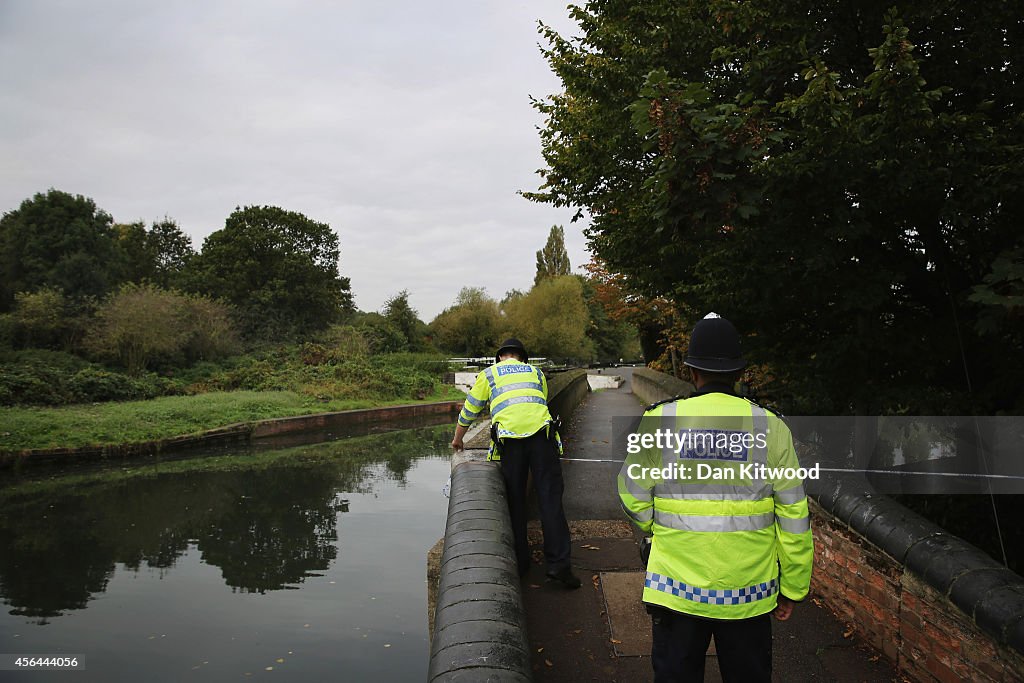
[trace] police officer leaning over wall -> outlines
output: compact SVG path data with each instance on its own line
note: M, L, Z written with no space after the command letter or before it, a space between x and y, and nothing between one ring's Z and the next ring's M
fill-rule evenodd
M653 623L652 661L656 683L703 680L706 652L713 635L723 681L771 681L771 614L781 621L790 618L794 604L808 595L813 556L813 543L802 480L783 478L784 469L798 466L789 428L773 413L735 394L733 388L745 364L736 327L714 313L695 325L684 364L689 367L697 390L689 399L673 398L650 407L644 414L617 480L624 513L644 532L652 536L643 596ZM663 442L635 438L665 429Z
M527 478L531 470L540 509L547 577L571 589L579 588L581 583L570 568L570 535L562 503L564 487L560 464L561 442L547 404L548 392L546 379L540 369L529 364L527 351L518 339L510 338L503 343L496 353L495 364L479 373L460 413L452 445L456 451L464 449L463 439L468 428L481 412L484 406L489 404L492 442L488 460L499 460L506 488L519 575L524 576L530 568L530 556L527 538Z

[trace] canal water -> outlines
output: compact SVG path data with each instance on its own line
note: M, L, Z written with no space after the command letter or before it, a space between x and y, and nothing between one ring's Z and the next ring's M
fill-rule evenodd
M450 470L450 424L289 447L217 454L161 462L129 461L53 477L33 473L0 481L0 653L79 655L86 672L0 672L0 680L155 681L214 681L255 679L287 681L409 681L425 679L428 656L425 555L444 532L447 502L441 491Z

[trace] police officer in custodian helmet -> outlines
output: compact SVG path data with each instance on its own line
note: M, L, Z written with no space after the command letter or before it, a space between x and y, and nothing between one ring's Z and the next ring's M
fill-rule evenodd
M690 368L696 390L691 397L658 403L646 410L635 435L663 433L663 442L651 439L634 454L628 454L618 477L618 492L627 517L652 539L642 599L653 619L652 662L657 683L703 680L706 651L713 636L723 681L771 681L771 613L781 620L789 619L794 603L807 597L813 558L813 543L803 482L793 475L798 464L789 428L773 413L735 394L734 387L744 366L737 329L726 319L711 313L694 327L684 363Z

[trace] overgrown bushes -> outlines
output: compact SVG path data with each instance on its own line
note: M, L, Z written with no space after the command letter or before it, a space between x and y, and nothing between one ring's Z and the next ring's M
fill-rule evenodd
M276 347L216 363L204 362L187 369L159 374L150 372L131 376L62 352L38 350L13 351L0 354L0 405L60 405L91 402L133 400L171 395L240 390L263 391L293 391L324 401L343 399L421 399L435 392L447 367L444 357L428 354L401 353L372 356L348 356L335 347L320 343Z
M0 405L44 405L51 406L80 403L150 398L184 393L185 384L151 373L147 373L134 377L110 370L67 353L37 349L0 354Z
M424 397L435 390L447 366L443 357L429 354L396 353L371 356L346 355L336 347L310 343L299 346L279 347L259 353L232 359L231 364L199 381L202 386L193 386L192 390L293 390L322 400L370 398L390 399L403 398L416 399Z

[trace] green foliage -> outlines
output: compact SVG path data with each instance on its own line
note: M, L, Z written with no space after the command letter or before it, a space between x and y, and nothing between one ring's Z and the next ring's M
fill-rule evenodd
M67 353L41 350L27 350L0 355L0 405L42 405L55 406L73 403L87 403L103 401L143 399L182 393L184 387L181 383L150 373L132 377L112 371Z
M196 378L190 390L195 392L248 390L259 391L293 391L323 401L363 399L367 400L422 399L438 390L441 378L447 367L443 357L431 354L394 353L372 356L348 355L343 349L318 343L307 343L299 346L282 346L245 356L233 358L220 369Z
M20 292L34 292L47 288L63 291L68 298L102 297L123 279L122 264L110 215L98 209L92 199L52 189L22 202L18 209L6 213L0 220L0 288L0 311L9 311L15 303L15 295Z
M586 335L593 349L595 359L599 362L615 362L626 359L634 360L640 357L639 337L635 328L627 322L612 319L599 297L593 277L579 277L583 296L588 312L588 323L586 329Z
M499 342L501 315L498 303L488 296L484 288L463 287L452 307L447 308L430 323L430 330L438 347L443 351L468 357L486 356L492 354Z
M405 341L403 349L415 351L422 350L424 343L423 337L425 328L424 324L418 317L418 312L409 305L409 290L403 290L387 300L382 311L384 318L399 330Z
M1024 168L1015 162L1024 146L1021 66L1013 57L1021 48L1016 13L1007 5L978 12L973 4L952 0L935 3L710 2L655 0L627 3L594 0L569 11L580 26L580 40L569 40L542 26L546 56L564 91L534 104L548 122L540 134L545 158L544 185L531 199L587 210L589 247L639 295L668 297L682 311L723 313L745 333L750 359L771 364L776 379L770 390L791 411L825 413L911 411L929 413L1009 410L1020 404L1024 365L1012 349L1020 318L994 307L986 286L1012 288L993 264L1018 247ZM973 394L963 372L950 371L950 360L965 357Z
M5 316L5 323L8 327L7 335L12 345L20 347L33 347L50 348L59 346L66 335L70 323L68 319L68 304L61 290L48 287L44 287L35 292L20 292L15 295L15 301L12 313Z
M140 374L150 363L161 358L179 359L186 362L209 359L236 350L237 344L227 307L208 298L163 290L153 285L127 284L103 303L96 312L96 322L85 339L85 346L98 358L116 359L133 376Z
M224 228L206 237L201 253L192 261L190 288L227 301L237 308L244 333L251 337L266 339L290 338L322 330L353 312L348 278L341 277L338 272L339 244L337 235L327 224L314 221L301 214L274 207L252 207L239 208L227 218Z
M192 362L220 358L240 351L240 344L233 321L232 311L228 305L205 296L192 294L186 295L179 294L179 323L185 332L184 343L182 349L186 362Z
M179 228L174 220L166 217L162 220L154 223L148 231L143 222L114 225L125 264L125 276L128 281L137 283L150 282L166 289L182 286L186 270L195 254L190 237Z
M399 326L384 316L377 313L372 312L358 315L353 320L354 326L361 336L366 340L371 354L391 353L409 350L408 340Z
M536 252L536 273L534 282L535 286L547 278L569 275L571 271L570 261L564 243L564 231L562 227L556 225L551 228L547 241L544 247Z
M183 386L171 380L149 372L139 377L130 377L122 373L105 370L94 366L81 369L67 380L65 386L70 396L69 403L77 403L147 399L183 393Z
M318 346L345 357L365 357L371 354L369 342L354 325L348 325L335 325L316 335L313 342L306 345L314 347Z
M133 375L139 375L156 356L168 356L180 350L184 346L188 333L180 324L182 316L181 301L178 295L158 289L151 285L140 285L128 284L102 304L97 313L97 322L85 339L86 347L97 357L117 360Z
M63 385L66 373L43 362L4 362L0 374L0 405L34 404L49 405L59 405L69 401L70 396Z
M589 362L593 356L593 347L586 335L589 319L589 313L583 294L583 288L579 278L569 275L545 278L525 295L507 302L504 307L506 336L515 336L523 341L532 356Z

